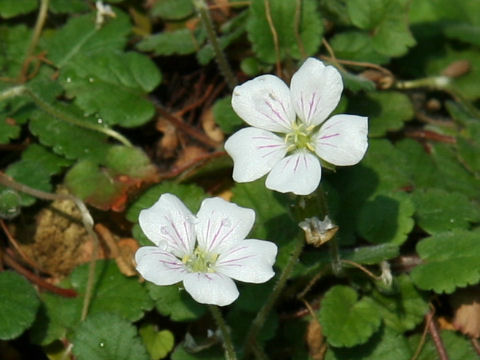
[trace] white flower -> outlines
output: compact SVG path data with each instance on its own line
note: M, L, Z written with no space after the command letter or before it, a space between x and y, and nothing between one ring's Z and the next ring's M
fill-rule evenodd
M290 88L278 77L271 75L262 75L236 87L233 92L232 105L236 113L251 126L240 130L231 136L225 144L225 149L234 160L233 179L237 182L247 182L255 180L267 174L266 187L281 192L292 192L299 195L308 195L318 187L321 177L321 159L323 163L343 166L356 164L362 159L368 146L367 139L368 126L366 117L342 114L336 115L325 121L330 113L336 108L340 99L343 85L340 73L332 66L324 66L322 62L310 57L293 76L291 80Z
M182 281L184 287L197 302L223 306L232 303L239 295L236 285L232 279L253 283L264 283L274 276L273 266L277 252L277 246L271 242L253 239L245 239L254 224L255 214L251 209L243 208L219 198L210 198L204 200L198 213L195 217L177 197L171 194L164 194L153 206L140 212L139 223L144 233L156 246L141 247L136 253L135 257L138 272L147 280L159 285L170 285Z

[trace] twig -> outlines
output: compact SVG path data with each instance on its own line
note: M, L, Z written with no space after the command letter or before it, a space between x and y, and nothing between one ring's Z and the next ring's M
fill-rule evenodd
M77 295L76 291L72 289L66 289L58 287L46 281L42 278L33 273L26 269L15 261L13 257L4 252L2 258L6 265L7 265L13 269L38 286L58 295L69 298L78 296Z
M437 326L433 317L434 315L433 311L430 311L429 313L425 315L426 320L428 324L428 330L431 336L437 351L440 360L449 360L449 358L438 330Z
M214 141L194 127L186 123L180 119L175 116L171 114L158 104L156 104L156 108L158 113L174 125L179 129L202 143L207 146L214 149L219 147L220 144L218 142Z
M270 28L272 34L275 52L276 64L276 68L277 76L281 77L282 70L281 68L280 55L278 39L278 35L273 22L271 15L270 3L269 0L264 0L265 13L268 24Z
M426 340L426 338L430 324L433 318L433 316L429 316L431 317L426 317L425 326L419 343L414 354L410 360L416 360L420 354L422 350ZM433 315L433 311L432 309L432 313Z
M353 261L345 259L343 259L339 260L343 263L350 265L362 271L372 278L376 280L381 280L381 276L378 276L374 274L369 270L365 267Z

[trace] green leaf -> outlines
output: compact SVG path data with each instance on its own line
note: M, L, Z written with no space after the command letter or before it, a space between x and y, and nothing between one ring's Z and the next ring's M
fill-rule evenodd
M476 352L469 339L456 332L449 330L442 330L440 333L440 337L444 347L447 351L449 359L460 360L469 360L474 359L479 356ZM422 342L421 350L416 360L429 360L438 358L438 350L435 344L430 337L425 338L427 340L421 339L421 335L415 334L408 339L412 350L412 353L416 351L420 342Z
M101 209L107 210L115 203L115 199L120 195L124 185L115 181L110 173L100 168L97 163L90 160L82 160L73 166L67 173L65 177L65 184L74 195Z
M374 82L363 77L346 71L341 71L341 73L345 88L346 88L353 92L366 91L372 91L376 89L376 86Z
M84 110L86 115L95 115L100 121L110 125L118 124L127 127L134 127L146 123L154 114L154 105L145 98L146 93L154 89L161 82L161 74L153 62L146 55L130 52L121 54L102 53L94 55L88 54L79 54L64 67L61 73L60 80L70 98L75 98L75 103Z
M111 313L116 314L130 321L135 321L141 319L145 311L152 309L153 304L145 288L140 284L136 278L128 278L119 271L115 261L108 261L97 261L95 269L95 291L89 307L89 314L106 313ZM79 297L83 297L86 287L89 269L89 263L76 268L70 276L70 281L79 294Z
M341 348L329 347L326 354L325 360L408 360L412 358L412 353L409 348L407 341L404 336L388 328L382 328L365 344L349 348Z
M174 336L170 330L164 330L158 331L154 325L145 325L140 327L139 333L150 355L151 360L157 360L162 359L166 357L168 353L172 351L174 344Z
M17 0L13 1L9 0L0 0L0 16L4 18L9 18L14 17L21 14L26 14L32 11L37 8L38 4L38 0Z
M143 39L136 45L139 50L143 51L152 52L156 55L166 56L175 54L180 55L186 55L196 52L197 46L194 35L188 28L171 31L164 31L164 32L148 36Z
M354 250L345 250L341 251L341 258L347 259L355 262L360 264L364 264L371 265L380 263L382 261L391 259L397 257L399 254L399 247L400 246L388 243L379 245L371 246L356 247Z
M73 344L73 352L78 360L149 360L146 350L137 334L136 328L127 321L117 315L108 313L97 313L89 316L76 330L72 340Z
M123 49L127 42L127 35L131 32L128 16L115 8L116 17L107 21L105 25L100 28L95 27L95 14L89 14L77 17L71 17L65 26L55 32L53 36L45 40L45 47L47 51L49 60L53 62L57 67L62 68L67 65L78 55L82 55L87 57L96 54L110 54Z
M35 318L40 303L37 297L35 290L25 278L12 271L2 271L0 274L0 287L2 291L0 298L0 339L5 340L13 339L22 334L25 330L31 326Z
M300 19L297 30L295 26L296 1L270 0L270 13L277 35L280 60L290 57L297 59L301 59L303 55L301 50L302 46L306 57L315 54L320 45L323 32L323 27L321 19L316 8L316 2L312 0L305 0L302 2ZM247 27L248 36L252 44L254 51L260 60L272 64L276 62L275 53L275 46L271 29L266 19L266 12L264 0L253 0L250 6L250 12Z
M155 307L160 314L170 317L172 321L178 322L195 320L200 317L205 313L206 307L194 301L186 291L179 289L177 285L165 286L158 286L148 282L147 288L151 297L155 302Z
M467 229L470 227L469 222L480 222L480 209L478 205L470 201L467 196L460 193L433 188L426 190L418 190L413 193L413 200L416 206L416 216L418 221L418 225L428 233L433 234L460 228Z
M165 20L180 20L185 18L193 14L194 8L192 0L158 0L152 9L152 15L160 17Z
M224 352L217 348L208 349L203 351L197 352L191 352L183 346L177 346L171 356L171 360L224 360L225 358Z
M23 64L23 60L29 45L31 33L31 30L22 24L21 25L11 26L0 26L0 45L2 43L0 61L0 69L2 69L2 76L15 79L19 74ZM4 0L1 3L16 4L20 3L16 1ZM3 84L0 83L0 88L3 88Z
M4 112L0 111L0 144L8 144L11 139L17 138L20 134L20 130L21 130L20 126L16 123L15 119L8 117Z
M414 224L412 217L415 211L415 207L410 197L405 194L397 192L386 195L379 195L365 203L361 209L357 219L357 229L360 235L368 241L372 243L390 243L400 245L407 240L408 235L413 228Z
M422 295L414 286L409 276L404 275L394 278L393 284L394 292L386 294L375 290L372 297L386 325L397 332L401 333L413 329L424 320L424 316L429 310L428 304Z
M30 131L39 138L40 142L44 145L52 147L52 151L69 159L91 159L97 161L103 159L110 146L106 142L106 136L100 133L88 129L82 128L50 116L42 112L36 112L31 120L29 124ZM77 115L79 110L72 106L65 107L55 103L62 113Z
M155 168L146 154L139 148L130 147L117 145L110 148L106 156L105 165L117 175L126 175L135 179L141 179L149 176L155 173Z
M189 209L195 214L200 207L201 203L206 196L203 190L199 187L193 184L186 185L184 184L178 184L170 182L163 182L160 184L152 187L144 193L131 205L126 214L127 219L132 222L138 222L138 216L141 210L151 207L160 197L163 193L170 193L175 195L180 198Z
M402 0L347 0L347 9L353 24L362 29L369 30L372 34L372 41L374 49L380 53L389 56L400 56L405 54L411 46L415 45L415 41L408 28L406 3Z
M23 152L21 160L18 161L12 164L7 168L6 173L18 182L36 189L49 192L52 188L50 180L52 175L58 174L62 169L64 167L70 164L68 161L52 153L46 149L36 144L32 144ZM24 193L20 194L22 206L30 206L35 202L35 198Z
M423 259L423 264L415 267L411 274L413 280L418 287L425 290L432 290L438 293L452 293L456 287L462 287L475 284L480 281L480 269L478 265L480 262L480 232L457 229L453 231L434 235L419 242L416 248L419 255Z
M88 10L88 5L82 0L71 0L67 1L61 0L50 0L49 7L49 11L52 11L54 13L78 13L83 12Z
M346 59L363 62L370 62L378 64L383 64L389 62L389 57L379 53L375 50L370 37L367 33L358 31L348 31L346 32L341 32L335 35L331 40L331 45L335 53L338 58Z
M243 121L234 111L231 104L231 95L223 98L216 101L213 107L213 115L217 124L225 133L230 134L239 129L244 123Z
M447 26L444 30L445 34L448 38L455 39L478 46L480 46L480 26L476 26L463 23L458 24L452 24Z
M371 299L367 297L358 300L357 292L348 286L338 285L331 288L324 296L318 316L328 343L336 347L350 347L364 343L379 329L381 322L381 318L379 313Z
M472 139L466 139L462 137L457 137L457 143L458 153L463 163L467 166L469 170L474 172L476 175L480 174L480 158L477 156L480 152L480 143Z
M368 116L369 120L369 127L368 132L370 137L377 137L385 135L389 131L394 131L399 130L404 126L404 122L411 120L414 116L414 111L413 106L408 96L402 93L393 91L387 92L369 92L368 94L350 99L348 109L349 113Z

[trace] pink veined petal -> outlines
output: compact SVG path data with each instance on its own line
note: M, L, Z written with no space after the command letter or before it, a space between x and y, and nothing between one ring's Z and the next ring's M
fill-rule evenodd
M148 281L152 282L157 285L170 285L182 281L187 273L187 270L182 262L172 254L157 247L149 246L145 246L138 249L135 255L136 267L137 271Z
M299 195L307 195L315 191L319 184L321 177L321 168L319 159L313 154L305 150L295 152L277 163L267 177L266 182L266 187L270 189L284 193L289 192Z
M174 195L170 194L163 194L153 206L140 212L139 219L140 226L147 237L158 246L165 241L167 246L167 250L173 252L177 257L181 258L186 254L192 253L195 245L195 233L194 226L195 218L185 205Z
M290 131L293 123L296 117L291 101L289 88L282 80L275 76L271 75L262 75L246 82L234 88L232 99L232 106L236 113L246 122L250 125L259 128L270 131L286 133Z
M261 177L270 171L276 163L280 161L285 155L287 151L287 146L282 138L268 131L252 127L248 127L240 130L231 136L225 143L225 149L234 161L233 178L236 182L247 182L255 180Z
M359 162L363 158L368 146L368 118L359 116L342 114L334 116L324 123L316 135L313 140L315 144L315 150L318 156L323 159L332 164L342 166L353 165Z
M296 73L293 75L290 86L292 102L295 111L300 119L307 125L317 125L323 122L336 107L340 99L343 88L342 78L337 69L332 66L324 66L322 62L313 58L308 58Z
M236 280L252 283L262 283L267 281L274 276L273 266L277 252L277 247L274 243L267 241L252 239L248 239L240 242L226 252L220 255L215 265L216 271Z
M230 304L238 298L239 294L238 290L233 280L221 274L215 273L188 273L183 282L186 291L191 295L193 299L200 303L216 305L221 306L225 306Z
M244 208L219 198L208 198L203 201L197 216L198 221L196 225L197 238L199 247L211 253L220 254L225 250L227 250L247 236L253 226L255 218L255 214L252 209Z

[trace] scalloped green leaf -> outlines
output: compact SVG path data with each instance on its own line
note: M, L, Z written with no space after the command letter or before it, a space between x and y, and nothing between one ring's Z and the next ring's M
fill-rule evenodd
M177 346L174 351L171 355L172 360L225 360L225 355L223 351L217 347L210 349L206 349L202 351L194 352L188 350L190 349L186 349L185 345L181 345Z
M180 198L189 209L195 214L200 207L201 203L206 196L205 192L199 187L197 185L191 184L186 185L169 182L162 182L162 183L152 187L144 193L131 205L127 211L126 216L127 219L133 222L138 222L138 216L141 210L151 207L160 197L163 193L170 193L175 195Z
M49 6L49 10L55 13L76 13L86 11L88 10L88 5L82 0L71 0L67 1L61 0L50 0Z
M380 263L382 261L391 259L397 257L399 254L400 250L398 245L388 243L379 245L371 246L356 247L352 250L341 251L341 258L347 259L355 262L360 264L364 264L371 265Z
M347 11L354 25L365 30L369 30L372 35L372 40L373 48L380 53L389 56L400 56L405 54L411 46L415 45L415 40L411 34L408 27L407 14L408 10L406 4L403 0L347 0Z
M76 330L72 339L73 345L73 352L78 360L149 360L149 356L138 335L135 327L118 315L107 313L97 313L89 316Z
M35 290L31 284L22 276L12 271L2 271L0 274L0 287L2 291L0 298L0 339L4 340L8 340L16 338L32 325L36 315L40 303Z
M387 326L400 333L413 329L424 320L424 315L429 311L428 303L421 293L416 289L408 275L401 275L398 277L394 278L393 289L392 293L383 293L378 291L374 291L372 298L377 306L380 313L386 325Z
M0 67L2 70L2 76L13 78L16 78L20 72L25 54L29 45L31 30L23 24L21 24L14 26L0 26L0 42L2 45L2 49L0 59ZM2 0L6 3L16 3L9 0ZM0 83L0 88L4 88L4 84Z
M4 18L11 18L22 14L26 14L36 9L38 5L38 1L34 0L18 0L14 1L8 0L0 0L0 16Z
M401 129L406 121L413 119L414 115L414 111L413 106L408 96L402 93L394 91L386 92L371 92L362 96L356 97L350 99L348 109L349 113L368 116L369 120L369 127L368 132L370 137L379 137L384 135L389 131L396 131Z
M172 351L174 346L174 336L172 332L168 330L164 330L158 331L155 325L145 325L140 327L139 333L145 345L147 350L150 355L151 360L158 360L162 359L166 357L168 353Z
M91 159L97 161L101 161L104 157L110 146L106 141L106 136L100 133L74 125L50 116L43 112L35 112L29 124L29 128L32 133L37 136L42 144L51 147L54 152L69 159ZM62 113L78 117L78 109L72 106L60 106L60 104L55 104Z
M0 144L8 144L12 138L13 139L17 138L20 134L20 130L21 130L20 126L16 123L15 119L9 117L2 111L0 111Z
M136 148L119 145L110 148L106 156L105 165L116 174L122 175L126 175L132 178L141 179L149 176L155 173L156 169L148 157L141 148Z
M376 307L371 298L365 297L359 300L357 292L353 289L349 287L341 285L337 285L328 290L322 301L321 307L318 313L319 320L322 326L324 334L327 338L328 343L336 347L350 347L365 343L379 328L381 324L381 318Z
M383 64L389 62L389 57L385 55L378 53L374 48L370 37L367 33L359 31L347 31L345 32L341 32L333 36L330 43L335 54L338 58L347 59L357 61L370 62L378 64Z
M243 121L234 111L231 104L231 96L227 96L216 101L213 107L213 114L215 121L220 128L227 134L232 133L240 128L244 123Z
M417 266L412 270L411 275L413 280L418 287L425 290L432 290L438 293L451 293L458 287L463 287L476 284L480 281L480 268L478 265L480 262L480 231L469 231L457 229L453 231L434 235L419 242L416 248L419 255L422 259L423 263Z
M22 199L19 193L13 189L7 188L0 188L0 219L11 219L17 216L21 212Z
M20 160L8 166L6 173L18 182L39 190L48 191L52 191L51 177L56 174L60 173L62 169L71 163L67 160L52 153L48 150L37 144L32 144L24 151ZM33 197L24 193L20 193L21 201L22 206L28 206L33 204L37 200Z
M300 60L303 56L301 48L306 56L313 55L318 49L320 45L323 32L323 25L317 9L316 1L310 0L305 0L302 2L300 19L296 35L295 21L296 5L296 1L270 0L270 13L278 38L278 46L280 59L284 59L287 57L292 57ZM265 0L253 0L250 6L249 18L247 24L247 33L256 54L262 61L272 64L276 63L275 52L275 46L271 29L266 19Z
M127 37L131 30L131 26L127 15L117 9L114 9L116 16L114 19L109 19L102 28L97 28L95 24L95 14L92 13L76 17L71 17L67 23L50 37L44 40L44 46L48 53L48 57L57 67L62 68L67 65L78 55L88 56L101 53L112 53L123 49L127 42Z
M185 55L194 53L197 49L198 46L191 30L186 28L172 31L166 31L152 35L150 35L141 40L136 46L139 50L143 51L152 52L156 55L166 56L175 54L180 55Z
M468 229L471 223L480 222L480 209L479 205L471 201L468 197L463 194L442 189L431 188L426 190L417 190L413 192L413 198L416 208L416 216L418 225L428 233L433 234L460 228L464 229Z
M155 307L160 314L170 317L172 321L182 322L185 321L191 321L199 318L205 313L206 307L194 301L186 291L179 289L178 285L162 286L158 286L151 283L147 283L147 288L151 298L155 301Z
M180 20L185 18L193 14L194 8L192 0L160 0L155 2L151 12L153 16L158 16L165 20Z
M372 336L372 338L365 344L349 348L341 348L329 347L324 360L407 360L411 359L412 353L410 350L407 340L403 335L396 332L388 328L381 328L381 330Z
M65 89L68 97L75 98L75 102L87 115L93 115L98 118L100 122L110 125L117 124L126 127L133 127L141 125L151 119L155 111L153 104L146 98L146 94L154 89L161 81L161 73L152 61L144 55L133 52L119 53L78 54L63 67L60 77L60 81Z
M478 46L480 46L480 26L473 25L464 23L458 24L451 24L447 26L444 30L445 35L449 38L458 40Z
M153 308L153 303L144 286L138 282L137 278L128 278L119 271L115 262L111 260L106 261L97 261L95 269L95 291L90 303L89 314L106 313L114 313L130 321L136 321L143 317L144 312ZM78 266L69 277L73 287L77 290L79 297L83 297L86 287L89 269L89 264Z
M414 226L413 215L415 211L415 205L407 194L397 192L383 195L381 194L366 202L361 209L357 219L357 230L360 235L368 241L372 243L388 243L400 245L407 240L408 235Z

